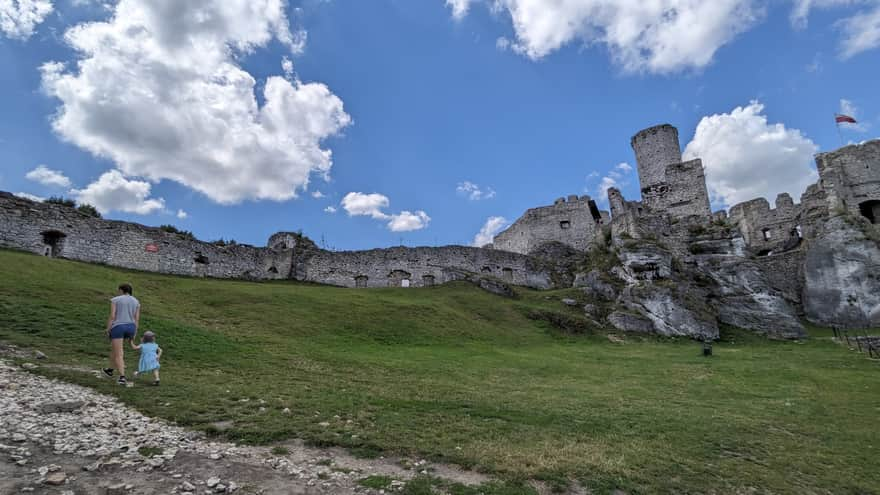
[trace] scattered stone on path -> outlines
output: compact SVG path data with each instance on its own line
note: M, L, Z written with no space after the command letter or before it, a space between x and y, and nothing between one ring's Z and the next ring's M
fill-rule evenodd
M51 472L46 476L44 483L49 485L56 486L63 485L67 479L67 475L62 471L57 471Z
M39 360L42 360L47 358L46 354L38 350L34 351L34 357Z
M219 484L221 480L217 477L213 477L206 480L206 486L209 488L213 488Z
M80 401L71 401L67 402L53 402L41 404L39 407L40 412L44 414L63 413L69 413L78 410L84 406L84 402Z
M22 362L21 366L23 369L30 370L34 370L38 368L39 367L35 364L27 362L23 363Z
M560 301L564 304L568 306L573 306L577 305L577 301L574 299L568 298L564 298Z
M123 483L112 485L107 487L106 491L106 495L124 495L126 492L126 485Z

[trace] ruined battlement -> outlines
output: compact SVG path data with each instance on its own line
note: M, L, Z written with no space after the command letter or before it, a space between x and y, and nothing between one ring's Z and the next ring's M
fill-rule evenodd
M845 210L855 215L867 217L873 223L880 223L880 138L857 144L849 145L831 152L816 154L816 163L820 178L819 184L828 194L831 208Z
M523 254L527 254L548 242L559 242L578 250L587 250L599 234L602 226L608 217L599 210L595 202L588 196L571 195L567 198L559 198L552 205L533 208L528 210L506 230L496 235L493 241L493 249Z

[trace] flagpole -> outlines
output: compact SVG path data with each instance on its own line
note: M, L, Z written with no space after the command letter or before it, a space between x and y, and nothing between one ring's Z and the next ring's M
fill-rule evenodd
M840 128L839 122L837 120L837 114L835 114L835 124L837 128L837 132L840 140L841 147L844 146L842 135Z

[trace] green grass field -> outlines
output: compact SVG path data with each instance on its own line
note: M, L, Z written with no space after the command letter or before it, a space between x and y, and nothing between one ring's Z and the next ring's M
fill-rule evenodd
M297 437L319 445L339 445L365 456L382 453L424 456L496 474L505 479L543 479L559 485L570 479L603 494L617 488L633 493L878 493L880 478L880 364L831 341L828 331L811 328L811 339L801 342L771 342L728 328L711 359L703 358L696 342L628 337L625 343L612 343L603 335L569 335L526 315L532 310L577 314L558 301L578 291L523 292L517 301L497 297L461 283L427 289L354 290L292 283L260 283L168 277L0 251L0 341L38 348L50 356L46 363L94 368L105 367L107 344L102 331L111 298L119 282L130 281L143 305L142 329L154 330L163 349L162 387L121 388L81 371L43 365L39 371L112 394L144 412L211 432L211 423L231 419L235 426L223 434L236 441L265 444ZM137 363L133 350L126 355L130 367Z

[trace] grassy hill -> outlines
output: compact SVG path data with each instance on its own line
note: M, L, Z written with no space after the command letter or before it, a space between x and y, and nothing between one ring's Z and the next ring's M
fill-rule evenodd
M880 451L880 366L832 342L825 330L813 329L810 341L772 342L727 329L712 358L703 358L695 342L627 337L625 343L613 343L603 335L569 335L527 315L542 312L577 318L577 311L558 302L578 291L522 292L517 300L501 298L458 283L427 289L354 290L292 283L255 283L160 276L0 250L0 341L38 348L50 356L46 364L105 367L107 343L102 333L110 298L121 281L130 281L143 305L142 329L154 330L165 352L162 387L123 388L80 371L44 365L39 371L112 394L145 412L214 433L211 423L230 419L235 425L222 434L241 442L266 443L292 438L347 447L360 454L403 453L449 461L516 479L577 480L601 494L617 487L636 493L676 492L755 493L874 493L880 483L877 461ZM136 353L127 353L129 369L136 364Z

